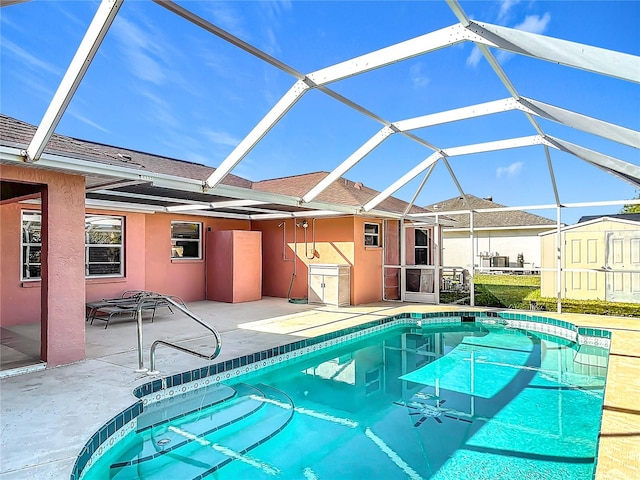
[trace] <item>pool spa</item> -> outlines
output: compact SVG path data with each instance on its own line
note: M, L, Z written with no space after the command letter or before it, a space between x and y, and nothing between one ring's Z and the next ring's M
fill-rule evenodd
M609 331L581 327L551 318L507 312L404 313L313 338L309 338L187 372L150 381L133 391L139 401L106 423L87 442L74 467L71 480L126 479L413 479L590 479L594 477L610 340Z

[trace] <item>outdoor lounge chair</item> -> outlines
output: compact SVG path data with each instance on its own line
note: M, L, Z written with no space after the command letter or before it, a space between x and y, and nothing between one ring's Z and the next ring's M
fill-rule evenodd
M143 310L152 310L151 322L155 316L156 307L165 306L173 313L170 304L163 298L166 296L153 292L135 290L137 291L125 291L119 298L105 299L94 302L88 302L86 305L86 320L92 325L95 319L105 321L105 330L108 326L109 322L113 316L129 316L135 321L138 305Z

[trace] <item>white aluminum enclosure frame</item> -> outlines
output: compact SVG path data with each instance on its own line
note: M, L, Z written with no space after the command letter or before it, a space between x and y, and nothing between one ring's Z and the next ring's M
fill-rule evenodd
M537 145L543 146L556 201L558 234L560 230L561 209L573 206L563 202L556 184L549 147L570 154L636 187L640 187L640 166L546 135L536 120L537 116L638 149L640 145L640 132L590 117L520 95L490 50L496 49L634 83L640 83L640 57L623 53L480 22L470 20L456 0L446 0L459 23L307 74L298 71L171 1L154 0L159 5L295 78L294 84L207 179L198 181L122 168L42 153L124 0L103 0L26 151L16 152L8 147L0 149L1 160L13 162L36 162L44 168L60 168L80 173L93 173L134 181L149 182L185 191L209 193L249 202L235 205L253 211L242 218L289 218L296 214L259 209L261 204L304 207L317 210L317 214L335 213L379 215L384 218L419 219L406 211L401 216L374 210L377 205L424 171L428 171L418 190L423 188L435 164L442 160L462 196L467 198L448 161L448 157ZM316 89L381 124L382 128L301 198L227 186L220 183L310 89ZM472 105L392 123L328 88L328 84L457 44L472 41L480 50L512 98ZM397 132L431 150L428 157L403 175L366 204L357 208L315 200L323 190L363 159L385 140ZM443 149L409 132L415 129L503 112L521 110L534 130L532 136L467 145L451 146ZM216 202L183 202L181 206L171 207L174 212L216 208ZM602 202L581 202L579 206L595 206ZM473 237L473 210L469 209L471 232ZM619 200L608 204L632 204L630 200ZM8 0L4 5L20 2ZM417 198L417 191L409 205ZM558 276L562 272L558 262ZM558 291L558 309L561 296Z
M45 147L82 80L119 10L124 0L102 0L97 11L60 84L33 138L24 155L28 161L33 162L38 161Z

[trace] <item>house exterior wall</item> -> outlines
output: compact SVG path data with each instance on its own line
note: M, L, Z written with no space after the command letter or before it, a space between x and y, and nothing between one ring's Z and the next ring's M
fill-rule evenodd
M40 210L40 207L22 205L15 203L0 205L0 249L1 253L0 270L0 326L6 327L26 323L32 323L40 321L41 308L40 304L41 286L41 281L33 281L21 282L20 246L21 230L21 210Z
M308 297L308 265L313 263L320 264L350 264L350 302L354 305L382 300L382 247L364 247L364 222L383 224L380 220L346 216L339 217L308 219L305 242L305 229L301 226L303 219L291 220L253 221L252 229L262 231L263 259L263 295L285 298L299 299Z
M302 259L295 257L293 248L295 235L301 235L296 229L296 220L292 219L279 220L252 222L252 230L262 231L263 295L275 297L286 298L291 287L290 298L306 298L307 293L306 286L307 269Z
M40 306L41 280L20 281L20 257L21 211L41 211L40 206L14 203L0 206L0 219L2 227L1 241L3 256L1 268L0 293L1 302L0 311L0 325L7 326L36 322L40 319L41 304ZM129 252L143 252L145 243L145 215L87 209L87 213L123 216L125 224L125 268L126 276L122 278L86 278L86 296L83 301L93 301L103 298L118 297L124 290L144 288L144 255L129 254ZM80 216L82 220L82 239L83 249L78 253L83 263L82 275L84 279L84 220L85 210Z
M87 209L86 213L120 216L124 218L124 243L125 247L124 258L125 277L112 278L86 278L86 301L89 302L107 298L119 297L125 290L145 290L145 257L138 252L145 252L146 238L145 226L147 215L139 213Z
M42 279L37 287L31 284L29 289L20 280L20 239L21 233L20 206L14 202L0 206L0 216L2 223L0 237L2 256L2 282L0 290L0 324L4 326L23 322L27 319L32 322L41 321L41 357L50 367L85 359L84 334L85 287L84 280L84 225L85 185L84 177L48 171L12 166L2 166L1 180L42 185Z
M185 302L204 300L206 296L205 277L206 237L210 232L220 230L250 230L250 222L243 220L219 219L186 215L156 213L146 216L145 229L145 289L163 294L180 296ZM190 222L202 222L202 259L179 259L171 257L171 221Z
M183 260L171 259L171 220L202 222L203 236L203 259L206 254L205 238L209 230L250 230L250 221L167 214L152 214L85 208L85 179L80 176L9 166L2 166L2 180L42 185L42 205L7 203L0 205L0 249L2 253L0 264L0 327L40 322L42 328L41 357L50 367L84 359L85 303L99 299L117 297L127 290L150 290L182 297L186 301L205 300L205 260ZM124 218L124 277L85 278L85 214L114 215ZM42 280L21 281L21 212L27 210L43 212Z
M355 217L353 226L354 230L353 234L354 238L354 268L351 269L352 283L352 304L357 305L381 301L383 289L382 281L383 249L382 245L383 237L383 229L382 220ZM380 242L380 246L376 247L368 246L364 246L364 222L369 223L375 223L379 225Z
M480 230L474 231L475 251L476 257L474 262L476 267L481 267L479 253L484 252L497 253L501 256L509 256L510 267L517 267L517 258L519 253L523 254L526 268L530 265L532 269L541 265L541 253L540 240L538 234L544 231L548 231L549 227L539 229ZM451 231L443 228L443 266L470 268L471 264L471 239L468 231Z
M208 229L217 230L248 230L250 222L242 220L223 220L192 216L178 216L167 214L148 214L107 210L88 209L84 210L80 216L82 223L82 250L78 253L83 266L82 271L83 285L86 295L82 300L82 304L100 299L117 297L127 290L149 290L179 296L186 301L205 300L204 259L198 260L171 259L171 220L203 222L203 259L206 254L205 237ZM40 206L15 204L0 205L2 228L1 239L2 243L1 286L0 325L7 326L38 321L40 312L41 281L20 281L20 257L21 211L31 210L40 211ZM125 251L124 256L124 277L84 278L84 213L119 216L124 218ZM66 239L59 242L64 245Z
M640 226L627 223L611 221L602 221L564 230L561 235L561 244L563 249L563 267L561 289L563 299L594 300L640 302L640 273L636 273L640 268ZM555 248L556 233L541 236L540 241L543 254L543 268L556 268ZM541 296L555 297L557 290L557 273L553 271L543 271L541 278ZM607 272L610 270L630 270L630 272Z

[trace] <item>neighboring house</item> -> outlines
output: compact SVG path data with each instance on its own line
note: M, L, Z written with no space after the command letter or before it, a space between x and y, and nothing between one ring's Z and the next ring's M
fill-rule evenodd
M468 213L446 215L456 221L456 226L443 229L443 266L469 268L473 262L475 268L500 267L524 267L530 271L537 270L541 263L539 235L555 225L555 221L520 210L492 212L474 212L473 217L474 250L475 256L472 263L471 256L470 217ZM505 206L494 202L491 197L481 198L467 194L467 202L461 197L456 197L424 207L433 212L491 209Z
M582 217L577 224L561 228L561 244L564 248L562 253L561 298L585 300L596 300L640 303L640 214L616 214L612 215ZM556 247L557 229L540 235L542 258L541 295L545 297L556 298L558 284Z
M89 142L54 134L40 160L28 164L21 155L35 133L36 127L0 114L0 243L3 247L0 268L0 328L40 321L42 334L41 358L52 366L84 359L85 302L118 296L125 290L148 290L182 297L186 301L211 300L231 302L257 300L263 295L294 299L309 298L328 303L363 304L402 296L399 268L384 271L383 266L400 264L400 219L408 203L389 197L365 215L360 207L379 192L340 177L313 201L303 205L299 198L329 173L325 172L254 182L230 174L210 193L202 182L215 170L211 167L117 147ZM421 257L415 264L433 265L438 226L421 226L414 237L408 220L407 257ZM340 270L339 292L323 290L331 282L317 281ZM309 265L317 265L317 277L309 276ZM426 210L414 206L409 212L422 213ZM414 238L429 239L416 247ZM324 264L341 268L324 271ZM426 291L433 295L433 281Z

